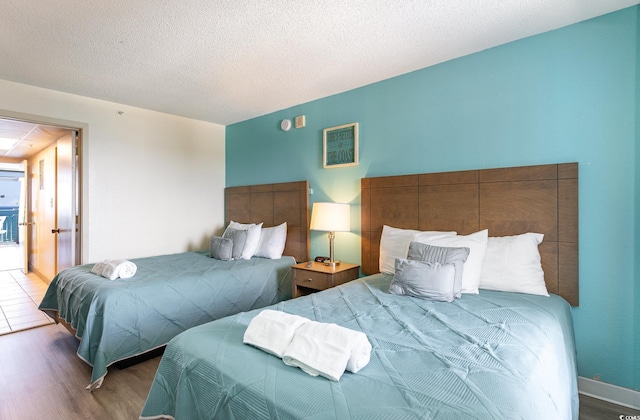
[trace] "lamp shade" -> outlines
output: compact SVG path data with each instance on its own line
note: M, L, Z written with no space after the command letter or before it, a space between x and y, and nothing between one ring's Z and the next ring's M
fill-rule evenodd
M346 232L350 231L350 205L348 204L325 202L319 202L313 204L310 228L312 230L334 232L339 231Z

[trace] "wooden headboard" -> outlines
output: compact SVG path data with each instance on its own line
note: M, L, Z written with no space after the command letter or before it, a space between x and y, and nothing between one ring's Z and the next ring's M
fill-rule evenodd
M564 298L573 306L578 306L578 163L566 163L534 166L367 178L361 179L362 267L363 274L378 273L380 240L383 225L406 229L431 230L454 230L463 235L487 228L490 236L505 236L531 232L544 233L544 242L539 246L547 290Z
M225 189L225 227L231 220L242 223L258 223L262 222L264 227L275 226L287 221L287 240L283 255L293 256L299 262L309 260L310 251L309 240L309 194L308 181L229 187Z

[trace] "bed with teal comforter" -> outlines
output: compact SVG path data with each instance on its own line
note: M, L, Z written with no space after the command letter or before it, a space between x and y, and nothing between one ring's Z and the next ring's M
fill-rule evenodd
M549 297L481 290L479 295L466 294L450 303L387 294L392 276L378 274L318 293L276 304L273 308L323 322L331 322L366 333L373 347L370 363L356 374L346 372L338 382L308 375L298 368L285 365L279 358L242 343L243 335L250 321L260 310L241 313L193 328L175 337L167 346L141 415L143 419L169 418L184 419L415 419L419 418L530 419L578 419L577 375L572 320L568 303L554 294Z
M39 307L55 319L56 314L74 328L79 339L78 356L93 367L89 390L100 386L109 366L118 361L142 354L165 345L174 337L189 328L240 312L264 307L291 297L291 266L296 262L291 256L278 259L253 258L249 260L223 261L210 258L206 252L189 252L178 254L132 259L137 266L137 273L132 278L111 280L91 273L92 264L68 268L60 272L52 281Z

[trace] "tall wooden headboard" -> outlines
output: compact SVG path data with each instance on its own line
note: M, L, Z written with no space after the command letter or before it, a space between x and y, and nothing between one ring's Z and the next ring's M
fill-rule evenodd
M468 234L487 228L490 236L505 236L531 232L544 233L544 242L539 246L547 290L564 298L573 306L577 306L579 297L578 248L578 163L573 163L534 166L367 178L361 179L362 271L366 274L377 273L379 264L379 247L383 224L404 229L433 230L454 230L461 234Z
M293 256L299 262L309 260L310 251L309 236L309 193L308 180L295 182L229 187L225 189L225 226L232 220L241 223L258 223L262 222L264 227L275 226L287 221L287 240L283 255Z

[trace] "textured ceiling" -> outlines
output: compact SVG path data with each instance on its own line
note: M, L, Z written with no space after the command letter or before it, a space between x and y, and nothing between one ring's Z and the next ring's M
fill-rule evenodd
M29 158L53 143L62 136L70 131L63 128L7 119L0 119L0 158L4 157L16 159L24 159ZM3 163L0 161L0 170L4 169ZM5 143L9 139L16 143Z
M402 74L528 36L544 32L637 4L638 0L349 0L185 0L1 0L0 7L0 79L18 82L227 125Z

